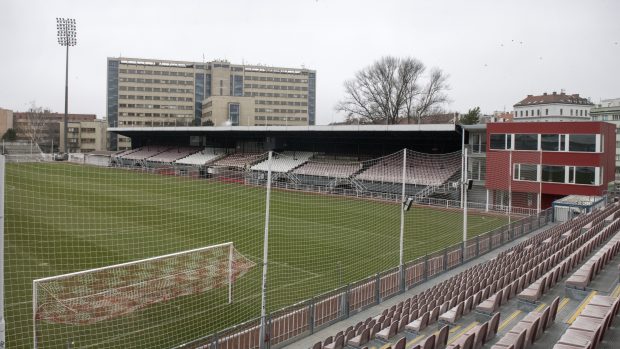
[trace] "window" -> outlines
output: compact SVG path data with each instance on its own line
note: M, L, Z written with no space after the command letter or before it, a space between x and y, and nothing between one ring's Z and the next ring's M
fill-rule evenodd
M558 134L542 134L541 137L541 149L545 151L558 151L559 149L559 143L560 135Z
M570 166L569 169L569 183L576 184L596 185L596 177L595 175L596 171L595 167L580 167Z
M564 109L560 108L560 113L561 117L563 114L563 110Z
M511 149L511 139L510 134L491 134L490 137L490 149L502 150Z
M537 110L537 116L540 116L540 110L541 109Z
M525 111L525 115L527 118L528 114L528 110Z
M538 150L538 134L515 134L515 150Z
M542 175L541 181L546 182L561 183L565 183L565 166L559 166L543 165L542 170L541 177Z
M545 110L545 115L549 115L549 110L547 107Z
M240 105L237 103L230 103L229 106L229 111L228 120L231 124L233 126L238 126L239 124L240 109Z
M538 166L534 164L514 164L513 179L517 180L532 181L538 181Z
M569 151L584 152L596 152L596 134L570 134L569 137Z

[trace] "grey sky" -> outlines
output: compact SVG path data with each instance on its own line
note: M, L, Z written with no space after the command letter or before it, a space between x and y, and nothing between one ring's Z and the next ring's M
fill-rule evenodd
M0 107L16 110L27 110L30 101L58 112L64 111L64 50L56 42L56 17L76 18L78 31L78 45L70 51L70 112L105 115L106 56L119 56L201 61L204 53L207 60L224 58L234 63L263 64L291 67L305 66L317 70L317 124L326 124L343 118L334 111L334 105L342 97L344 81L383 55L414 56L429 66L439 67L449 74L450 98L449 110L462 111L478 105L485 112L507 109L528 94L565 90L569 93L580 93L596 102L603 98L620 97L620 19L620 0L584 1L562 0L554 1L471 1L355 1L317 0L135 1L52 1L0 0Z

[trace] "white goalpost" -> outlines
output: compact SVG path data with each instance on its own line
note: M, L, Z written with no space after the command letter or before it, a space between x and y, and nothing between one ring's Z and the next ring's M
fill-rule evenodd
M183 296L196 294L228 285L228 304L233 302L233 285L236 279L244 274L256 264L234 249L233 241L220 244L108 266L60 275L33 280L33 328L34 348L38 347L37 324L43 321L54 324L75 325L89 325L127 315L146 307L171 300Z

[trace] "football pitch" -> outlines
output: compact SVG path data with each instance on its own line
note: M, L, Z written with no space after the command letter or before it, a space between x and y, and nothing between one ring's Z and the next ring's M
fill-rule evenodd
M123 317L91 325L65 325L38 322L39 348L158 348L173 347L260 316L263 239L265 230L266 188L225 181L158 175L120 169L102 168L62 163L34 164L9 164L5 168L5 296L8 348L32 348L33 335L32 280L40 278L122 263L232 241L237 250L257 265L234 283L233 304L228 304L228 289L217 289L201 294L180 297L156 304ZM267 300L267 311L272 312L397 266L399 262L400 205L395 203L285 190L272 190L270 201ZM410 261L458 242L462 239L462 211L415 206L404 217L404 261ZM471 213L468 218L468 235L472 237L507 223L507 217Z

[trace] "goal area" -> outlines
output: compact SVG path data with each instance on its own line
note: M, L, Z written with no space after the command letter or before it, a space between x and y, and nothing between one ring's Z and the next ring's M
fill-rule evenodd
M228 287L228 302L233 303L233 283L256 264L237 251L231 241L216 245L93 269L33 280L33 324L34 346L37 347L37 325L42 322L53 324L76 325L90 325L128 315L144 308L176 299L183 296L200 294L210 290L224 287Z

